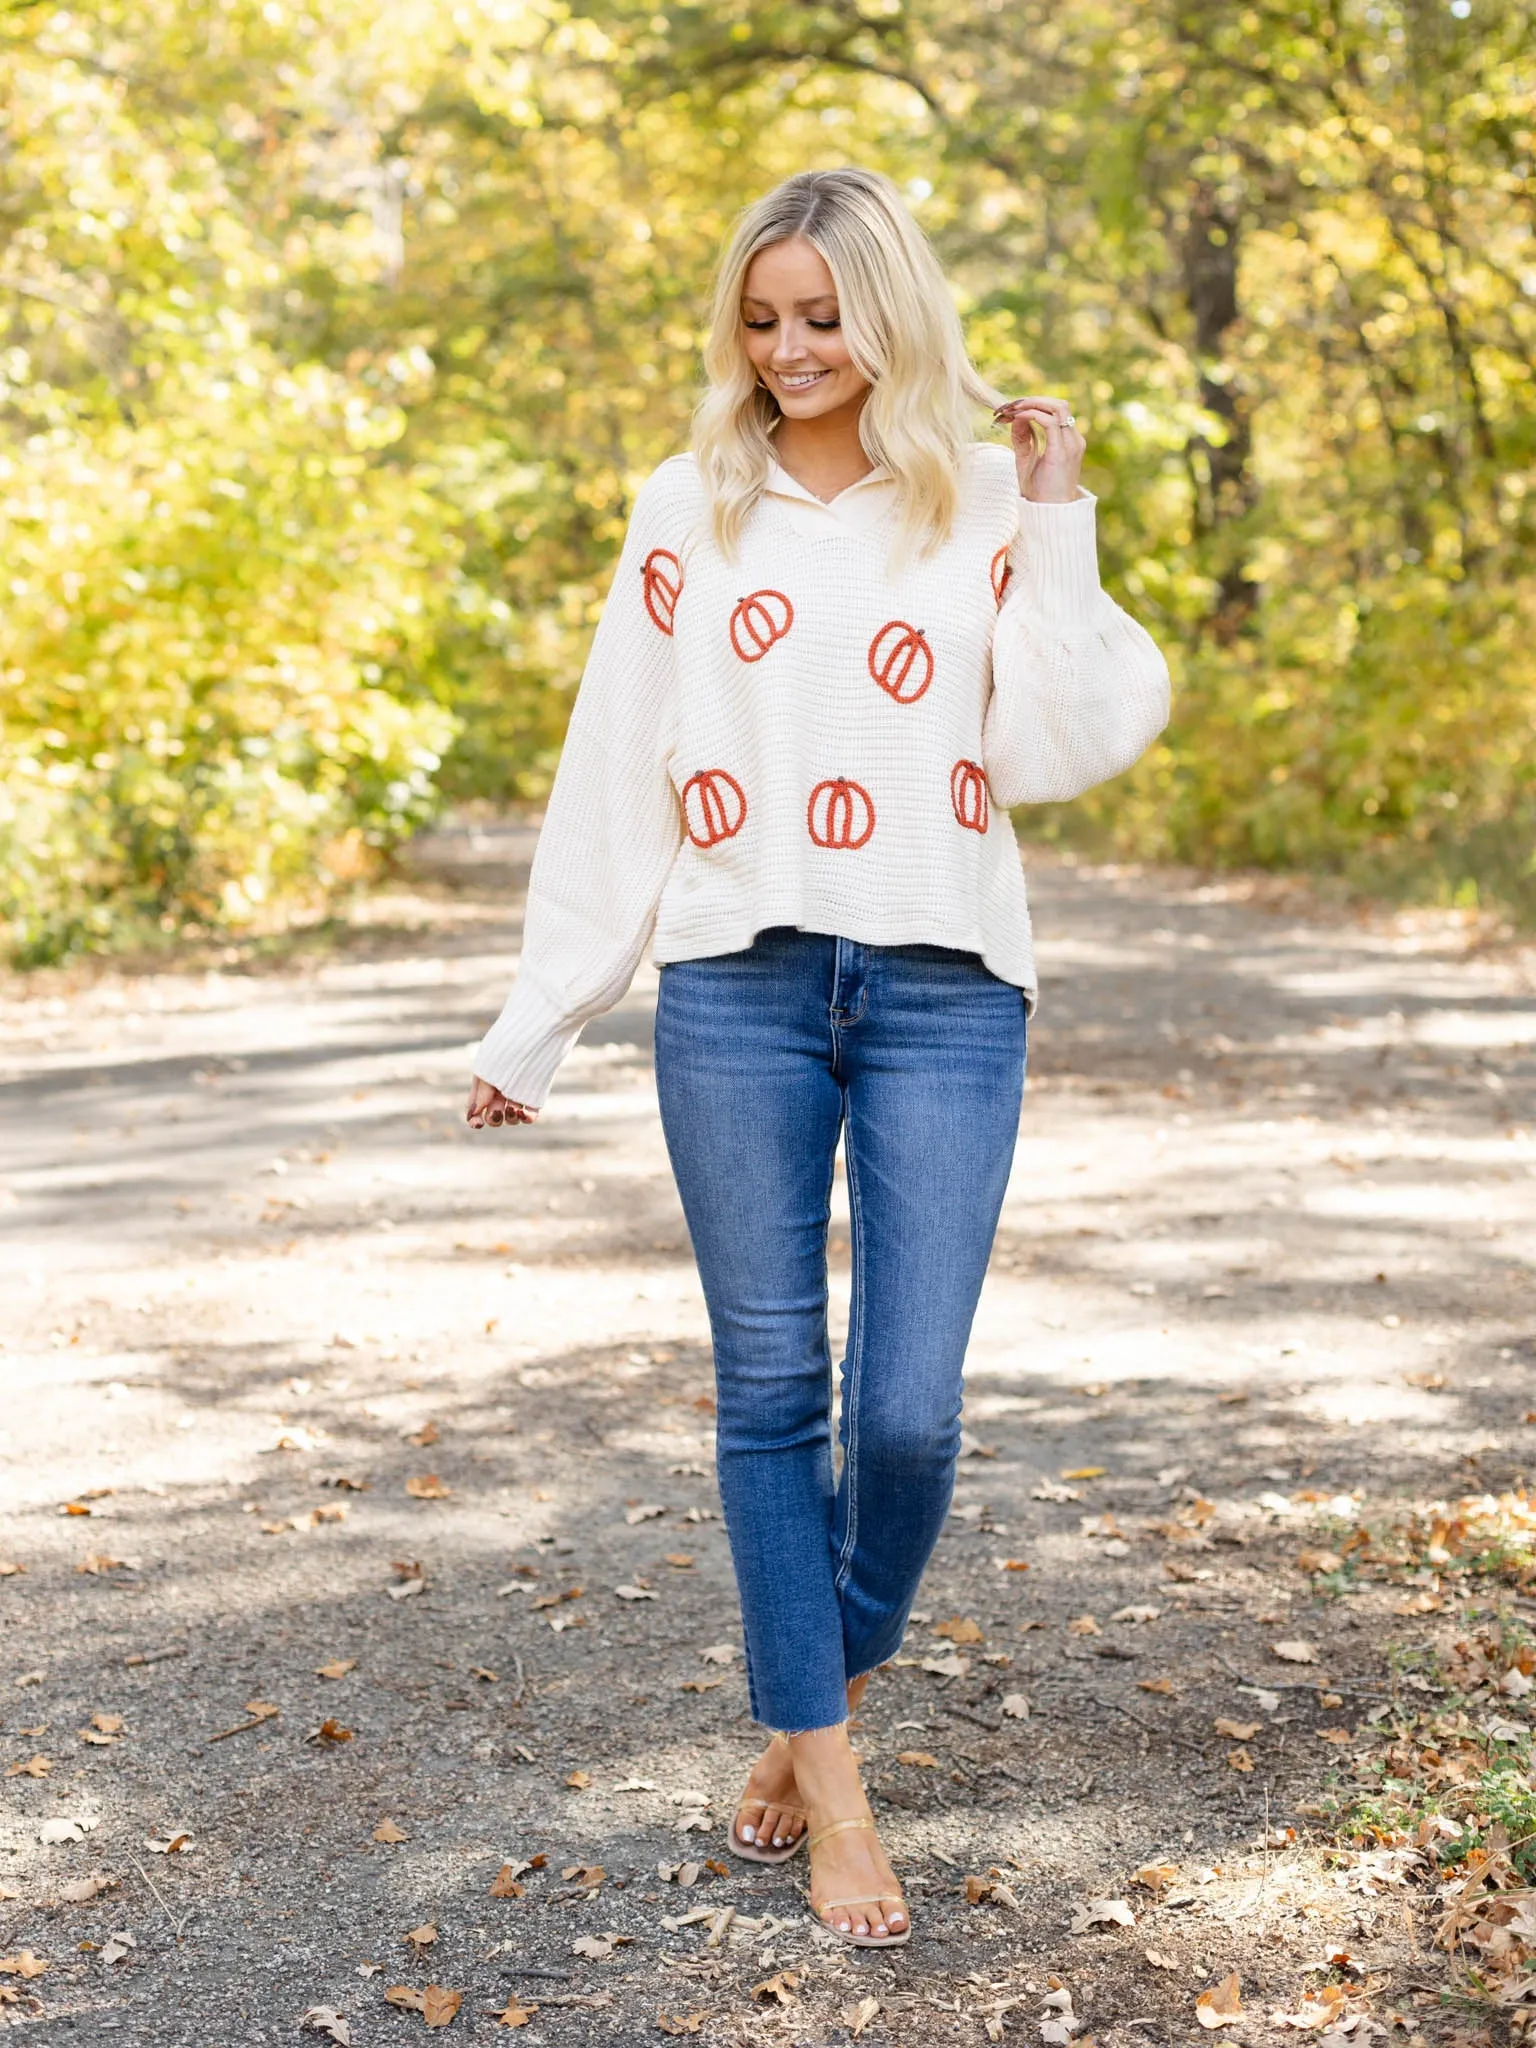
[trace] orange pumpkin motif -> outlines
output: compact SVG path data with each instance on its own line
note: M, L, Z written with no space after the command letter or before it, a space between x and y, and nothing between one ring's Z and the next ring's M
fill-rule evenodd
M814 843L824 848L853 850L865 846L875 827L874 806L868 792L859 784L843 777L819 782L811 792L807 810L808 830Z
M951 771L950 788L953 809L957 822L964 828L984 835L988 829L989 815L988 791L984 771L980 764L961 758Z
M933 678L934 666L932 651L921 629L895 619L882 627L871 642L868 653L869 674L898 704L914 703L926 692Z
M747 800L739 781L722 768L696 772L682 787L681 802L687 835L693 844L706 849L739 832L747 814Z
M996 604L1000 608L1005 598L1013 574L1012 567L1008 560L1009 547L1005 544L993 557L990 570L992 590Z
M677 555L666 548L655 548L647 555L642 568L642 589L646 610L658 630L670 637L673 633L675 609L684 582L682 566Z
M777 590L765 589L753 592L737 602L730 621L730 638L734 650L742 661L757 662L789 631L794 619L793 606L789 598Z

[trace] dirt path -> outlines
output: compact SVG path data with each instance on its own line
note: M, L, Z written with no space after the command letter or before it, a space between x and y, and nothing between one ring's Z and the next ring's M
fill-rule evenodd
M0 1701L0 1854L0 1968L29 1952L47 1971L0 1973L0 2019L74 2041L239 2044L288 2040L309 2008L339 2009L356 2044L417 2038L424 2016L385 2001L389 1986L461 1992L453 2038L500 2039L495 2014L522 2000L530 2042L634 2042L694 2028L703 2043L1049 2041L1053 1977L1098 2044L1193 2040L1196 1994L1236 1967L1254 2041L1343 1941L1377 1983L1353 2005L1409 2040L1444 2025L1398 1894L1330 1865L1293 1809L1341 1767L1391 1680L1386 1652L1457 1625L1458 1592L1406 1601L1400 1585L1295 1567L1386 1502L1503 1488L1526 1467L1536 1389L1536 957L1476 946L1454 920L1359 920L1172 876L1031 863L1046 980L1017 1165L970 1359L969 1455L903 1661L872 1689L861 1733L874 1793L919 1929L901 1956L852 1955L812 1927L797 1893L805 1871L725 1867L724 1824L750 1754L732 1589L712 1478L707 1329L654 1114L648 980L578 1048L536 1130L471 1138L459 1121L467 1052L505 989L528 831L445 834L414 884L376 902L339 950L270 967L7 985L0 1008L0 1568ZM1085 1900L1126 1899L1137 1922L1070 1931ZM487 1895L501 1865L527 1861L520 1898ZM1315 1667L1287 1666L1272 1643L1312 1644ZM115 1883L87 1903L64 1896L94 1872ZM1132 1871L1170 1865L1160 1900Z

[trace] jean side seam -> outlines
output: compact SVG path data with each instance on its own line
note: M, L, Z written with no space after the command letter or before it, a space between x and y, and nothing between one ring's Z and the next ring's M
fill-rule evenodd
M845 1157L855 1262L855 1285L861 1301L856 1321L857 1340L851 1351L845 1396L847 1403L847 1444L844 1473L847 1489L848 1512L844 1540L833 1583L840 1599L850 1574L857 1541L857 1459L859 1400L867 1319L862 1299L864 1284L861 1268L864 1255L865 1236L852 1130L851 1102L845 1090L843 1124Z

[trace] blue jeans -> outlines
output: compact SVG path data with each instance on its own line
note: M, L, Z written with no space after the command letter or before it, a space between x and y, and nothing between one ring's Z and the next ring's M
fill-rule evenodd
M656 1068L662 1120L711 1319L717 1383L719 1483L742 1607L751 1709L756 1720L792 1733L843 1721L847 1682L895 1655L920 1578L949 1510L959 1440L963 1359L1010 1169L1022 1095L1027 1019L1021 990L993 976L975 955L928 945L872 946L784 927L764 931L746 951L663 967L656 1023ZM838 1134L843 1133L852 1231L852 1299L841 1403L842 1472L834 1485L826 1245Z

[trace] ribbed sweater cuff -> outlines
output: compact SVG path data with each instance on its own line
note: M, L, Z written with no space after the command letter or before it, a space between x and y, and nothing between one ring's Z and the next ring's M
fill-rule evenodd
M472 1069L475 1076L492 1084L510 1100L534 1109L544 1106L556 1070L581 1029L558 1010L520 973L499 1017L485 1035L475 1053Z
M1032 607L1056 619L1086 616L1101 591L1096 550L1096 497L1085 490L1071 503L1040 503L1020 497L1021 564L1020 590L1028 592Z

